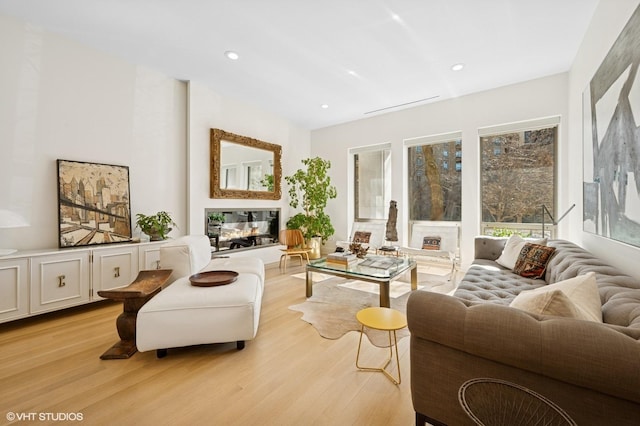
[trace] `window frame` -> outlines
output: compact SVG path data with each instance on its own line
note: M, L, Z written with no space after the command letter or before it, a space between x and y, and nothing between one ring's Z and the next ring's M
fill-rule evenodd
M403 140L403 147L405 162L403 181L403 185L405 193L405 198L407 206L406 213L406 221L408 228L407 233L411 238L411 226L414 224L433 224L448 223L461 225L462 219L463 198L462 195L462 170L457 168L457 164L462 163L463 153L463 144L462 131L455 131L440 134L430 135L411 138ZM456 172L460 173L461 184L460 205L460 220L419 220L411 218L411 210L409 198L409 178L408 174L410 169L409 160L409 149L416 146L435 145L445 143L456 142L460 142L460 150L457 150L454 156L449 152L447 158L448 158L449 168L453 161ZM460 157L460 162L456 161Z
M527 233L532 236L552 238L556 238L557 232L557 227L541 205L540 210L543 217L543 222L487 222L483 220L483 195L482 138L491 137L498 137L506 134L540 130L550 128L555 128L555 137L553 153L553 204L550 214L557 219L559 186L558 165L559 148L561 141L561 116L553 116L480 128L478 130L478 178L479 210L480 227L482 235L494 235L494 229L504 229L518 233Z
M349 154L350 162L353 168L353 172L351 176L353 187L353 221L356 222L386 221L388 205L391 200L392 184L392 154L391 143L384 143L372 145L357 147L349 149ZM382 176L383 200L381 208L382 217L377 218L371 217L361 217L359 202L360 198L359 179L359 166L357 158L359 154L375 152L383 152L388 151L388 160L389 164L388 173L385 174L386 169L382 166Z

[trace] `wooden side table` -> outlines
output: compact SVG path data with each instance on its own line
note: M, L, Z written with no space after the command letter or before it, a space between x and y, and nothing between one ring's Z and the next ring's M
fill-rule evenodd
M360 310L356 315L357 320L362 324L356 360L356 366L359 370L370 371L375 371L384 373L394 384L399 385L401 381L400 367L398 354L396 330L402 329L407 326L407 319L405 315L396 310L384 307L371 307ZM388 331L389 337L389 356L385 364L381 367L365 367L359 365L359 357L364 331L364 327L380 330ZM386 369L393 357L393 346L395 346L395 352L398 374L398 378L393 377ZM390 337L393 331L393 343Z
M118 301L123 301L123 311L118 317L116 321L116 326L121 340L101 355L100 359L127 359L137 352L136 341L136 325L137 313L142 306L156 294L164 288L172 272L170 269L160 269L156 270L141 271L135 280L129 285L125 287L116 289L98 291L98 294L102 297Z

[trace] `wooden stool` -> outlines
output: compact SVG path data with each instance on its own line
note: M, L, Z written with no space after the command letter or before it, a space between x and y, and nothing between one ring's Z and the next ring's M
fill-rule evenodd
M165 285L172 273L172 269L160 269L156 270L141 271L135 280L127 287L108 290L102 290L97 293L102 297L123 302L123 311L118 317L116 321L116 325L120 340L104 353L100 358L104 360L111 359L126 359L137 353L136 340L136 325L137 315L140 308L158 293Z
M362 324L356 360L356 366L359 370L368 371L375 371L384 373L393 383L397 385L401 383L400 367L398 354L396 330L402 329L407 326L407 320L406 316L396 310L384 307L371 307L359 311L356 315L357 320ZM387 331L389 336L389 356L385 364L381 367L368 367L359 365L359 358L364 331L364 327L380 330ZM393 346L395 346L396 358L398 374L398 378L393 377L386 369L390 362L393 356ZM393 344L390 338L393 331Z

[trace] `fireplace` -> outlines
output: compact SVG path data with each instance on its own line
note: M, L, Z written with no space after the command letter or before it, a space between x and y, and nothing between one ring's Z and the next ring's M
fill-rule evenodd
M214 252L224 252L246 250L278 245L278 236L280 228L280 209L262 209L242 210L206 208L205 213L205 233L209 238ZM215 213L224 215L224 221L211 220L210 216Z

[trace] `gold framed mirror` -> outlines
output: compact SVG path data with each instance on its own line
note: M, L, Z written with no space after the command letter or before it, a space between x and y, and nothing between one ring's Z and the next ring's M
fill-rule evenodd
M210 134L210 198L241 199L258 199L279 200L281 196L281 176L282 172L281 159L281 146L217 129L211 129Z

